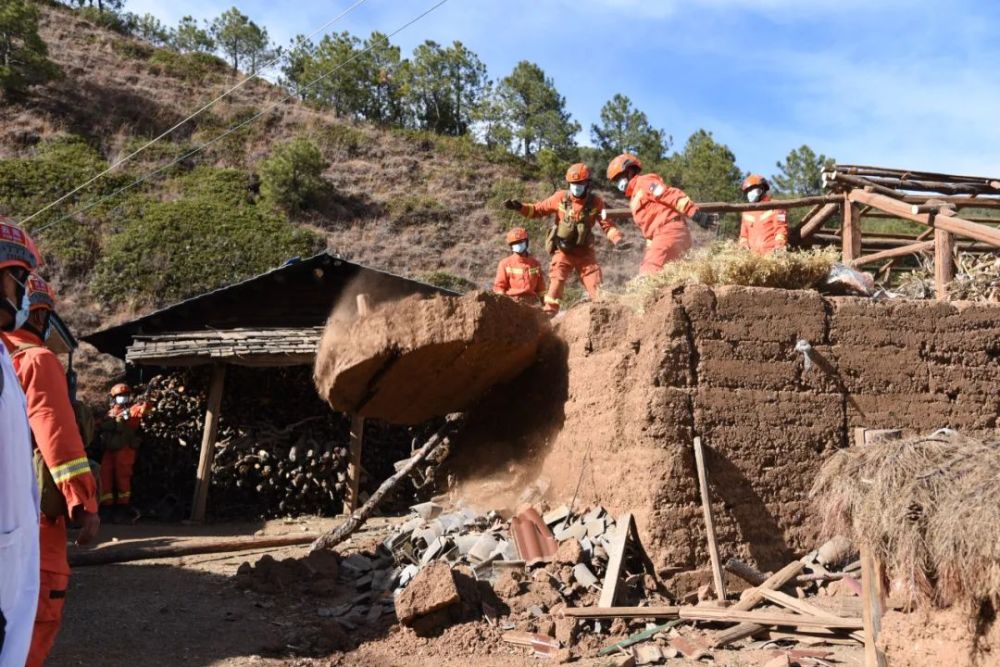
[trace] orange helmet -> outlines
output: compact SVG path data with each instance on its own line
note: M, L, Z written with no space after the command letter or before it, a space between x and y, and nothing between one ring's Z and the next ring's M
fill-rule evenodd
M110 391L110 396L115 397L122 395L128 395L132 393L132 389L128 384L124 383L120 383L113 386Z
M575 183L589 181L591 178L591 172L585 163L576 163L569 167L566 173L565 180L569 183Z
M741 188L744 193L755 187L761 187L764 191L768 191L770 188L768 181L763 176L755 174L750 174L743 182Z
M607 170L607 179L611 181L617 180L625 171L631 167L635 167L641 170L642 166L641 162L637 156L628 153L624 153L614 158L609 164Z
M0 269L12 266L16 266L32 271L42 265L41 257L33 241L27 233L15 224L8 218L0 217Z
M511 245L523 241L529 241L529 236L527 230L522 227L515 227L508 231L506 238L507 245Z
M55 310L55 296L53 291L48 283L40 277L35 274L31 274L27 283L27 292L31 311L40 309Z

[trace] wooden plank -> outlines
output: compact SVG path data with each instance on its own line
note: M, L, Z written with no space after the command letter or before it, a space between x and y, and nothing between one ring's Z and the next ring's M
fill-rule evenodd
M936 298L941 301L948 301L948 286L955 277L955 270L953 252L953 235L948 231L941 229L935 229L933 242L935 253L934 265L935 269L935 284Z
M897 248L893 248L868 255L861 256L851 261L851 266L862 266L868 264L880 262L884 260L896 258L928 251L935 247L935 242L931 241L923 241L902 246Z
M806 239L812 236L816 232L823 227L823 225L837 213L840 207L840 203L827 203L814 215L807 220L804 220L799 229L799 235L800 239Z
M843 209L842 240L842 258L844 263L849 263L861 256L862 245L859 207L849 199L845 198Z
M702 202L698 203L699 210L709 213L728 213L772 210L776 208L803 208L827 204L832 202L836 204L841 201L841 197L836 195L819 195L813 196L785 199L775 199L765 202L750 203L746 202L737 203L729 202ZM625 207L620 209L607 209L607 215L608 219L626 219L631 218L631 211Z
M766 600L795 612L808 615L812 615L821 618L839 618L840 616L800 599L778 591L764 590L762 593ZM863 644L864 642L864 635L859 631L855 631L851 633L851 637Z
M914 214L906 203L884 196L859 190L852 190L847 197L853 202L866 204L885 212L935 228L951 232L956 235L968 237L1000 248L1000 229L962 219L956 216L937 214L931 220L929 214Z
M702 506L714 583L717 597L720 601L725 601L727 597L725 587L722 568L718 549L709 489L702 445L700 437L694 437L694 449L696 465L700 489Z
M880 569L876 563L870 547L862 542L859 549L862 568L862 599L863 605L862 614L863 626L865 637L865 667L887 667L887 661L883 651L878 646L878 640L880 633L883 610L883 603L880 587L875 581L880 578ZM866 429L856 427L854 436L855 446L864 446L872 442L872 438L866 436Z
M200 522L204 520L207 502L208 491L211 480L211 470L215 447L226 368L225 364L218 363L213 367L208 397L198 469L196 475L196 482L192 505L191 521Z
M208 541L195 540L185 543L151 546L139 544L135 545L104 547L82 551L72 550L69 555L69 563L71 567L93 566L165 558L173 558L193 555L223 553L301 545L308 544L316 539L316 534L300 534L246 538L231 538Z
M621 567L623 563L626 548L634 521L632 513L626 512L618 518L616 525L617 531L612 543L608 545L609 560L601 593L597 607L607 608L614 607L615 602L621 577Z
M769 578L761 585L746 595L734 605L733 610L749 610L761 603L764 599L760 591L762 589L778 590L795 577L802 571L804 564L800 561L793 561ZM751 635L761 630L762 626L751 623L745 623L714 635L711 647L716 648Z
M742 611L734 609L721 609L709 607L649 606L647 607L621 607L605 608L593 607L567 608L558 613L566 617L594 619L607 618L662 618L675 617L685 620L727 623L750 623L761 628L772 626L853 630L862 629L862 619L858 618L828 617L818 617L772 611Z

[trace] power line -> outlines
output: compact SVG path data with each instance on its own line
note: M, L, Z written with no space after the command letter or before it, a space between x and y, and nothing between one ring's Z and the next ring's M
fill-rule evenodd
M81 191L112 171L166 137L245 85L256 78L263 78L260 73L276 64L281 59L279 54L265 63L256 71L202 106L194 112L129 154L123 157L95 176L20 221L22 225ZM307 36L306 40L310 39L338 21L369 0L356 0L356 2L338 15L325 23Z
M82 214L130 189L139 185L160 173L238 131L293 97L295 95L290 93L247 119L239 123L213 139L198 146L168 163L144 175L135 181L82 207L68 213L62 217L43 226L32 232L39 235L47 229L76 215ZM300 89L302 91L308 90L346 66L375 48L375 43L360 51L327 72L316 78ZM391 38L416 23L448 2L450 0L441 0L388 34L386 38Z

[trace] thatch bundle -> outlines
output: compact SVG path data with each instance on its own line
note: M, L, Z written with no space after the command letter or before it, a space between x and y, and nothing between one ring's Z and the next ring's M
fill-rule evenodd
M1000 440L982 441L947 432L934 435L868 445L837 452L822 468L811 492L823 508L826 532L851 536L855 543L868 545L893 576L905 582L913 599L947 605L965 602L1000 601Z
M956 300L1000 303L1000 253L995 252L976 254L961 252L955 256L955 278L948 285L949 299ZM925 255L919 259L920 266L902 277L895 291L906 297L922 299L935 297L934 268L932 257Z
M736 285L793 289L807 289L817 287L829 274L831 269L839 260L839 252L830 248L791 252L779 252L761 256L741 247L735 241L721 241L693 251L680 261L667 263L657 275L637 278L630 282L627 291L634 294L647 295L656 294L663 286L695 283L712 286L723 285Z

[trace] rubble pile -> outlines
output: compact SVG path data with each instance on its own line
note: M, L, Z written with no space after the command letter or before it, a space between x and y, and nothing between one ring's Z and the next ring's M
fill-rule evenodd
M347 417L333 412L314 395L308 369L270 369L266 371L233 368L223 400L213 467L209 509L216 517L263 518L304 514L333 515L340 511L346 486L350 426ZM144 390L144 397L153 407L143 422L143 439L136 465L136 500L149 514L166 519L186 516L184 505L192 495L201 442L205 405L205 375L193 371L154 376ZM408 456L413 435L409 430L370 421L366 424L362 482L363 490L369 473L380 479L393 471L390 462ZM403 501L413 502L413 493Z

